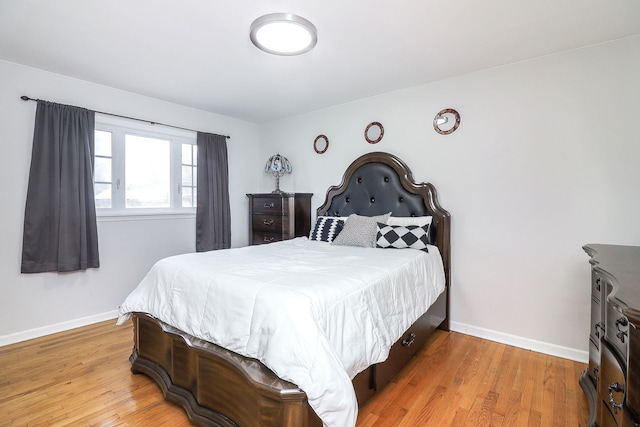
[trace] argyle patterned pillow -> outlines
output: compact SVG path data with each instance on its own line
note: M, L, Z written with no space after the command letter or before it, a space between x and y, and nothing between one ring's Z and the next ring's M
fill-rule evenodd
M428 251L427 246L429 225L419 226L415 225L399 226L390 225L382 223L377 223L377 229L376 248L395 248L399 249L410 248Z
M309 239L312 240L328 242L332 242L335 237L342 231L345 221L334 217L319 216L316 221L314 228L310 233Z

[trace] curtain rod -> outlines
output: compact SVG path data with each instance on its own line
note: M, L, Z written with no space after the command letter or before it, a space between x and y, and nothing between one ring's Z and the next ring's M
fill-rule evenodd
M200 132L195 130L187 128L156 122L151 121L117 114L99 111L94 111L94 112L105 115L121 118L139 121L148 123L154 125L158 125L165 126L173 128L178 129L195 132ZM31 98L23 95L19 98L25 101L40 101L37 99ZM226 139L230 139L231 137L227 135L223 135Z

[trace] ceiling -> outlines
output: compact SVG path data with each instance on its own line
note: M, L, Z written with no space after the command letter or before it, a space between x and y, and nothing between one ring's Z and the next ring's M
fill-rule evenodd
M421 84L549 54L640 34L640 0L397 0L325 0L321 1L265 0L118 0L100 1L74 0L0 0L0 58L5 60L256 123L266 122ZM318 30L318 44L312 51L295 57L269 55L255 48L249 40L249 26L260 15L275 12L295 13L311 21Z

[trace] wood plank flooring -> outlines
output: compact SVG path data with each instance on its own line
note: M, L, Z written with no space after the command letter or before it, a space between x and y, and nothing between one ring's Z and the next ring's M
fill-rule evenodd
M427 344L397 377L360 409L357 427L476 426L505 426L578 427L585 426L588 415L587 402L578 383L579 374L587 365L451 332L437 331ZM132 326L115 326L114 321L108 321L0 348L0 426L191 426L182 408L165 401L158 386L146 376L130 374L128 357L132 348Z

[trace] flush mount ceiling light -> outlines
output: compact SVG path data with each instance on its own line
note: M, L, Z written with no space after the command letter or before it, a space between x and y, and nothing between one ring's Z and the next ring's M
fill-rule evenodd
M302 54L312 49L317 44L317 32L315 26L307 20L299 16L287 13L273 13L261 17L257 19L251 24L250 31L250 38L254 45L265 52L277 55L289 56Z

